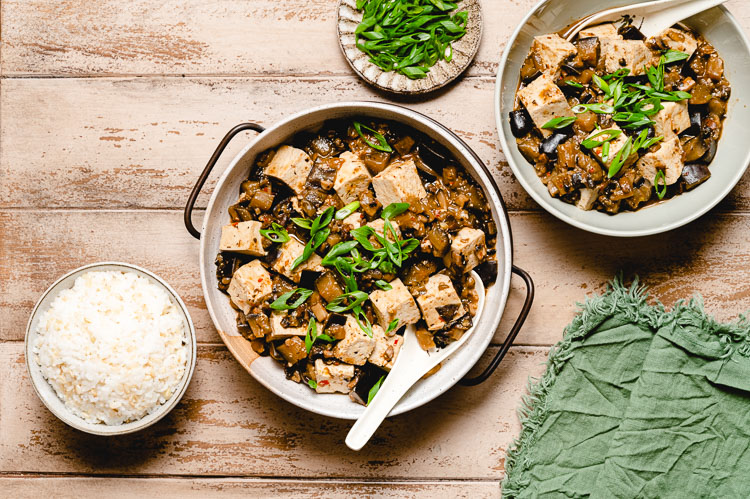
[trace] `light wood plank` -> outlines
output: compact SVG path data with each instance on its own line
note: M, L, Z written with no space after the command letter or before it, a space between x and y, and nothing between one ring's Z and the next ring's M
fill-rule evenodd
M628 278L638 273L654 294L668 305L699 291L705 295L707 310L721 319L729 319L747 308L748 293L745 285L750 279L750 219L747 215L717 214L706 216L681 229L657 236L628 240L612 239L587 233L570 227L544 213L512 213L511 220L514 235L516 264L530 272L536 284L537 294L531 314L516 343L532 345L550 345L560 340L562 330L574 316L577 302L590 293L602 293L608 281L621 269ZM104 260L119 260L146 266L170 282L187 303L201 342L220 342L206 310L199 282L198 243L184 229L180 211L17 211L0 212L0 276L0 303L4 318L0 323L0 339L21 341L32 306L46 287L62 274L86 263ZM525 292L521 280L514 278L508 306L494 342L501 342L520 309Z
M2 27L4 42L2 46L3 73L7 75L156 74L352 74L339 48L336 32L337 0L257 0L241 2L167 0L157 4L144 0L135 0L125 4L112 0L7 0L2 4ZM507 2L494 0L483 3L484 37L474 65L469 70L470 74L494 74L504 42L536 0L514 0L510 9Z
M132 1L125 4L112 0L5 0L2 5L2 27L4 42L1 47L4 75L217 74L316 74L352 74L339 48L336 32L336 0L289 0L282 2L263 0L240 2L166 0L157 4L143 0ZM471 75L494 75L506 41L529 10L536 4L537 0L490 0L482 3L484 20L483 41L474 63L467 72ZM750 15L741 0L730 0L727 5L746 30L750 27ZM561 12L560 27L573 22Z
M502 476L504 453L519 428L515 410L525 389L527 377L542 374L547 348L514 348L490 381L476 387L457 387L426 406L407 414L387 420L367 447L358 453L346 449L344 439L352 423L311 414L286 403L255 382L223 347L201 346L196 371L185 397L172 413L154 426L136 434L115 438L89 436L67 427L45 409L34 393L26 373L21 343L0 343L0 422L0 472L126 474L133 475L185 474L278 477L403 479L412 480L451 479L499 480Z
M313 105L351 100L384 100L354 77L294 79L256 78L52 79L5 79L0 91L4 117L0 125L0 189L4 194L0 199L0 207L171 208L183 206L196 179L221 138L233 126L243 121L253 121L269 126L294 113ZM512 208L531 208L536 206L514 179L500 150L495 129L492 105L493 80L489 79L466 79L462 85L462 92L443 93L426 102L409 102L411 108L437 118L467 141L492 170L506 200ZM226 151L198 201L204 207L219 175L253 135L250 131L243 139L237 137Z
M480 481L396 482L318 481L215 478L106 478L84 477L14 477L0 478L0 488L6 495L17 499L47 497L63 499L94 498L107 497L112 499L150 496L169 499L216 497L225 499L253 497L257 498L272 497L336 498L366 497L400 498L404 497L437 499L464 498L478 499L500 497L500 482Z

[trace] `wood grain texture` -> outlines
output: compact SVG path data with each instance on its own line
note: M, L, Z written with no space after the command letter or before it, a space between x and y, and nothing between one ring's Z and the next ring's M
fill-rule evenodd
M232 126L247 120L268 126L313 105L350 100L384 100L354 77L320 78L301 78L205 78L3 79L0 88L3 116L0 127L0 208L16 207L115 208L182 208L196 179L223 136ZM487 78L465 78L460 92L443 92L428 101L403 101L409 107L435 118L461 136L488 165L510 210L535 210L540 208L516 181L499 146L492 107L494 80ZM200 195L197 206L205 206L220 174L255 134L247 131L230 143ZM746 176L719 207L720 211L750 210L750 180Z
M723 320L748 307L750 292L745 285L750 279L750 216L739 214L710 214L685 227L662 235L626 240L594 235L573 228L543 213L512 213L511 220L515 246L515 263L530 272L536 283L536 299L529 318L516 343L530 345L552 345L561 338L562 329L572 319L576 309L575 304L587 294L604 292L607 282L621 269L629 279L638 273L651 290L668 305L699 291L703 293L708 311ZM144 266L167 280L185 300L194 321L199 342L221 342L207 314L199 281L198 244L184 229L181 211L12 210L0 212L0 276L0 304L5 319L0 322L0 339L22 341L28 317L36 299L57 277L83 264L103 260L119 260ZM523 282L514 278L507 308L494 342L501 341L515 319L524 298Z
M41 497L54 497L58 499L99 498L104 497L114 499L151 496L163 499L186 499L212 497L223 499L252 497L256 498L285 497L339 499L355 497L362 498L398 498L402 497L438 499L487 499L500 497L500 486L498 481L449 481L383 482L282 480L223 478L126 478L17 476L0 478L0 492L15 499L37 499Z
M354 77L313 78L259 78L5 79L0 90L4 116L0 124L0 140L4 146L0 152L0 207L163 208L182 207L196 179L221 138L233 126L244 121L252 121L268 126L313 105L351 100L379 100L383 98ZM461 92L442 92L430 101L404 101L414 109L434 117L464 138L493 171L507 203L513 208L531 208L536 206L515 180L499 148L492 106L494 80L471 78L463 82ZM205 206L218 176L254 134L249 132L231 142L198 200L198 206Z
M502 478L504 452L519 428L515 410L525 389L527 377L541 374L548 349L535 347L513 348L490 382L474 387L456 387L421 409L387 420L367 446L358 453L346 449L343 439L352 423L311 414L288 404L255 382L222 346L201 346L194 378L183 400L169 415L152 427L132 435L106 438L83 434L66 426L49 413L34 394L26 373L22 343L0 343L0 419L4 431L0 432L0 472L125 474L130 475L188 474L269 477L349 478L426 480L463 478L494 480Z
M124 4L113 0L3 0L2 5L3 44L0 48L4 75L215 74L286 74L303 75L352 74L339 48L336 32L336 8L339 0L257 0L238 2L187 0L168 0L158 3L136 0ZM485 22L483 40L469 74L494 74L505 41L536 0L482 1Z

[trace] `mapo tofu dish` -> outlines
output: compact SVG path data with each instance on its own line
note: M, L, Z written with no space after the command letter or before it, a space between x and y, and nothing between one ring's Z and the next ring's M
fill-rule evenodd
M716 153L731 90L724 73L724 63L712 45L696 33L676 26L648 40L628 18L619 23L606 23L583 29L571 43L555 33L535 37L531 50L522 66L514 111L510 113L510 126L520 152L533 166L550 195L584 210L597 210L612 214L625 210L633 210L669 198L696 187L710 177L710 165Z
M229 208L229 221L223 228L215 267L219 289L227 293L237 314L237 328L259 355L270 356L283 365L288 380L306 384L319 393L344 393L363 405L372 398L399 355L405 327L414 327L422 349L440 348L456 340L471 327L478 300L472 269L490 286L498 273L495 258L496 229L485 195L475 181L443 147L414 130L396 123L363 119L327 121L317 133L299 133L288 143L259 155L241 187L238 202Z

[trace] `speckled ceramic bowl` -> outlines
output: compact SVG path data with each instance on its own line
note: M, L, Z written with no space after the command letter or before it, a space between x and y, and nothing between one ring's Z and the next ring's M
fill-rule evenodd
M63 422L83 432L105 436L121 435L138 431L154 424L168 414L177 404L184 394L192 377L196 362L196 339L194 327L186 306L176 292L164 280L147 270L131 264L116 262L100 262L83 266L68 273L57 280L43 293L33 310L27 326L25 338L25 357L27 367L34 389L46 407ZM71 288L78 276L90 271L119 271L133 273L144 277L167 292L172 302L179 310L183 318L188 352L186 369L173 395L153 412L138 420L118 425L95 424L86 421L68 409L42 374L40 366L34 359L33 348L37 336L36 331L39 320L62 290Z
M355 72L367 82L380 89L401 94L420 94L435 90L449 83L459 76L469 65L476 55L482 37L482 12L479 0L459 0L457 11L464 10L468 12L466 34L452 44L453 54L451 62L441 60L432 67L425 78L413 80L399 73L393 72L385 72L369 61L369 56L356 47L355 29L362 19L362 12L356 10L356 0L341 0L338 7L337 29L341 49L347 61Z
M520 68L531 46L534 36L557 31L579 19L604 8L601 0L543 0L523 20L509 40L502 58L496 82L495 95L496 122L503 151L517 179L534 200L554 216L581 229L605 235L626 237L643 236L668 231L688 223L706 213L726 196L741 178L750 162L750 142L747 138L750 121L750 110L745 103L750 102L750 51L747 38L733 16L723 7L714 8L684 20L684 24L701 34L713 44L725 62L725 71L732 88L724 129L715 158L710 166L711 178L696 188L664 202L635 211L610 215L595 211L584 211L550 196L534 169L519 152L509 126L508 115L513 109ZM637 2L640 0L611 0L605 7L615 7Z

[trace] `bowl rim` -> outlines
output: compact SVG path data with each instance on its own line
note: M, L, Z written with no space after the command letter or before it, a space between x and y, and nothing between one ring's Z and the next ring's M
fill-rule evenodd
M100 261L81 266L66 273L57 279L40 295L33 308L27 324L24 340L24 354L27 373L35 392L46 408L65 424L86 433L103 436L114 436L132 433L151 426L163 418L180 402L192 379L197 361L197 341L194 325L186 305L176 291L163 279L149 270L133 264L116 261ZM46 311L39 308L47 296L60 291L62 282L76 274L99 269L103 271L120 269L144 274L156 281L176 302L188 326L186 342L190 350L185 372L176 390L170 398L155 411L137 420L119 425L107 425L99 423L88 423L67 409L62 412L50 404L37 385L38 380L48 383L40 373L41 379L32 373L32 363L36 372L40 367L32 360L33 354L29 339L32 333L31 328L37 315ZM52 387L52 393L59 398Z
M213 189L201 223L201 235L207 232L211 214L214 210L219 194L232 172L252 148L264 137L293 123L310 114L351 109L351 114L367 115L371 111L384 110L425 124L464 155L467 162L477 167L477 176L486 177L487 184L479 182L488 199L488 204L492 205L495 197L499 200L495 205L498 215L498 240L502 240L502 257L505 263L493 286L497 286L500 294L500 306L492 320L492 334L488 334L468 365L459 365L449 382L421 397L406 404L403 399L393 409L389 417L413 410L433 400L453 387L479 360L489 347L504 314L509 294L513 259L513 243L508 214L501 193L489 169L473 150L457 135L448 128L427 115L400 105L375 101L342 101L313 106L288 115L271 125L251 139L247 144L232 160L221 174ZM311 403L283 390L243 365L256 381L282 399L296 406L317 414L340 419L357 419L359 415L342 414L319 403ZM220 328L217 312L207 290L209 277L206 273L207 238L201 237L199 242L201 281L205 302L213 323L231 354L237 359L237 355L233 346L224 336L230 336Z
M737 169L731 180L712 200L696 210L679 217L672 221L658 227L630 230L615 229L594 225L588 222L569 216L558 209L557 203L563 203L560 200L536 191L521 172L521 168L516 163L512 155L508 154L504 155L516 179L522 186L526 192L530 196L545 210L556 218L582 230L602 235L622 238L647 236L667 232L687 224L706 214L726 197L741 179L750 164L750 147L748 147L744 157L742 166ZM566 0L540 0L523 18L506 42L495 79L494 98L494 112L497 132L503 152L510 150L515 144L510 145L505 135L503 126L504 122L502 108L502 81L507 67L510 54L521 31L537 13L541 9L551 3ZM750 41L744 31L730 11L723 4L717 7L739 34L745 52L750 53ZM637 210L633 213L641 212Z

